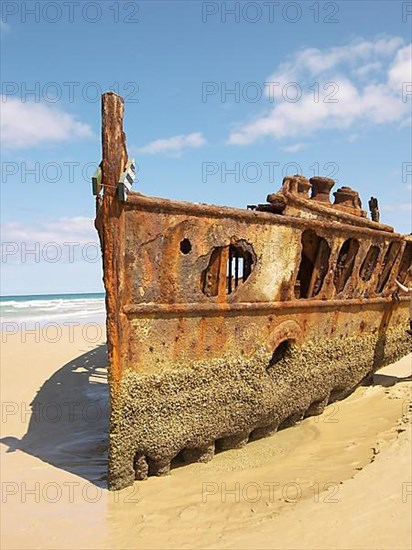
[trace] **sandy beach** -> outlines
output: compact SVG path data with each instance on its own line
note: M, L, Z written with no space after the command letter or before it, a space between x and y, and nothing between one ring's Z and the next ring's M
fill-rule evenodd
M412 501L410 404L412 355L375 373L373 384L361 386L346 400L330 405L321 416L309 418L268 438L250 443L242 449L218 453L211 463L174 468L167 478L153 478L116 493L107 491L105 478L107 461L108 395L104 328L99 331L94 325L84 330L80 325L74 329L62 328L60 333L34 335L19 333L2 338L1 387L2 409L1 434L2 516L1 544L4 549L58 548L160 548L365 549L410 549L412 531L410 509Z

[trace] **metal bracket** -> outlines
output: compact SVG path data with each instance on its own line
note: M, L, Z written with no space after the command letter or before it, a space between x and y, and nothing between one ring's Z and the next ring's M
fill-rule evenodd
M136 177L136 167L134 159L129 159L119 181L118 188L118 196L119 200L123 202L127 201L128 193L131 191L132 185Z
M102 177L102 168L101 170L102 163L100 163L93 175L92 178L92 191L95 196L99 195L101 191L102 187L101 183Z

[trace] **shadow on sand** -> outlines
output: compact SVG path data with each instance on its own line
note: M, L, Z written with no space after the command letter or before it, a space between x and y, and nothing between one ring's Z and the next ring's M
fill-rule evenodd
M412 381L412 375L407 376L403 377L398 377L390 375L382 374L377 373L373 375L373 380L372 385L379 385L383 387L391 387L399 383L405 382Z
M63 366L44 383L31 404L31 415L28 430L21 440L14 437L4 437L0 441L9 447L7 452L12 452L18 449L38 458L56 467L77 475L100 487L106 487L109 410L109 393L106 376L107 372L107 347L102 345L80 356Z

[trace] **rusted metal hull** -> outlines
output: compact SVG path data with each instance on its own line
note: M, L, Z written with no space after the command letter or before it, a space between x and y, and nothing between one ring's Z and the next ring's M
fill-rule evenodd
M293 215L294 209L304 212L307 199L285 192L290 215L177 202L131 193L125 203L116 197L116 183L128 159L122 127L123 103L116 94L103 95L103 152L102 173L103 197L98 198L96 223L102 243L106 296L110 386L112 407L109 458L109 487L116 490L150 474L167 474L172 461L208 461L215 451L235 447L291 424L309 414L319 414L327 403L346 396L367 374L411 351L410 340L405 331L408 315L407 299L392 299L396 276L407 282L410 277L411 240L360 216L357 224L357 204L347 207L343 200L355 200L344 187L336 209L327 220L321 215L326 206L321 204L307 215Z

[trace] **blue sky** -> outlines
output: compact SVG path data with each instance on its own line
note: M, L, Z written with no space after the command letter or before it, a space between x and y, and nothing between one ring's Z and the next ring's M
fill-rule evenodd
M100 161L100 90L114 89L126 98L125 126L129 153L135 157L140 171L135 189L149 195L243 207L248 203L264 202L267 194L278 189L285 174L300 171L305 175L333 175L338 185L348 185L360 191L365 208L371 194L380 199L382 220L402 232L411 232L411 109L412 101L411 50L412 6L411 2L221 2L174 1L102 2L3 2L1 30L2 94L2 155L1 214L3 247L1 294L18 294L101 291L101 265L95 249L96 236L93 226L94 204L89 181L95 163Z

